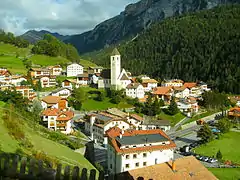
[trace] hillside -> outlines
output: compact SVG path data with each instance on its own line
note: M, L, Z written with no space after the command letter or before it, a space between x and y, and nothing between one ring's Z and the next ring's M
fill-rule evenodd
M118 15L99 24L92 30L81 34L70 36L65 42L73 44L78 50L80 54L97 50L101 49L110 45L116 44L124 40L130 39L134 37L141 32L146 29L152 24L160 21L166 18L188 12L211 8L223 3L232 2L240 2L240 0L140 0L139 2L127 5L125 10Z
M33 44L40 40L42 40L45 34L50 34L62 41L67 39L68 38L70 37L68 36L61 35L57 33L53 33L48 31L43 30L39 31L33 30L29 30L31 31L28 31L20 36L21 37L26 40Z
M60 57L54 57L43 55L35 55L31 54L31 47L27 48L19 48L9 44L0 43L0 67L7 68L13 73L16 74L26 74L27 70L24 64L23 59L26 58L31 61L33 65L47 66L59 64L64 65L65 65L72 62L71 61L65 58L58 56ZM79 63L83 65L86 69L89 66L97 66L97 65L89 61L82 59L80 59Z
M63 164L74 166L76 165L80 167L85 167L89 169L93 169L94 167L80 154L75 152L66 146L60 144L54 141L47 139L42 127L38 125L35 126L35 128L29 126L28 123L30 123L24 120L26 119L22 119L20 114L16 114L16 112L12 112L13 119L17 117L14 116L18 116L18 121L20 120L16 126L21 126L22 129L24 129L24 133L25 135L28 139L28 144L32 144L33 147L29 148L28 149L25 145L21 144L20 140L15 139L14 136L10 135L11 134L8 128L4 125L3 114L3 110L5 103L1 101L0 102L0 150L7 153L24 152L24 154L28 155L32 155L34 150L35 148L35 150L43 152L47 154L48 158L52 158L54 160L58 161ZM14 122L17 122L16 119L14 119Z
M156 78L180 78L187 81L203 80L221 91L236 93L240 93L240 85L238 82L240 78L240 18L240 5L231 5L218 7L211 10L207 10L182 16L175 18L169 18L161 23L157 23L132 41L120 45L119 49L122 55L122 64L124 68L128 69L134 74L147 74ZM109 64L109 50L113 48L109 48L92 54L92 58L99 64Z

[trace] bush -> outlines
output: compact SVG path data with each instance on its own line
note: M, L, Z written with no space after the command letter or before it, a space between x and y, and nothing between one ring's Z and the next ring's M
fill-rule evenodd
M216 155L216 157L219 161L222 160L222 156L223 158L221 151L219 149Z

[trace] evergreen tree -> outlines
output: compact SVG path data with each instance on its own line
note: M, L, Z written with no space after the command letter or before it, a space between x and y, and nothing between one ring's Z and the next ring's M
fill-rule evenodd
M175 99L173 96L170 102L170 106L169 104L168 111L167 111L170 115L174 115L178 113L179 111L179 110L175 101Z
M217 128L222 132L220 133L225 133L229 132L231 127L232 127L232 126L231 122L227 119L225 118L220 120L219 120L217 124Z
M221 151L219 149L216 155L216 158L220 161L221 161L223 156L222 155Z
M197 137L201 138L202 142L206 143L212 141L214 137L213 133L210 128L208 124L204 124L202 128L201 126L201 128L197 133Z

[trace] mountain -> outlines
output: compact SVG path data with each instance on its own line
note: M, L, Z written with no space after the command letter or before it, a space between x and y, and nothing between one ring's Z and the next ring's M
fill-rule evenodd
M224 5L210 10L204 10L194 13L190 13L181 16L169 18L159 23L154 24L148 29L133 40L122 44L118 46L119 51L122 55L122 64L124 68L130 70L134 75L145 74L149 75L153 77L162 79L167 78L180 78L186 81L192 81L201 80L206 82L220 91L228 92L240 94L240 82L239 84L240 75L240 5ZM100 65L109 65L109 55L113 48L111 48L88 54L94 61Z
M58 34L59 33L52 33L48 31L44 30L38 31L34 30L30 30L28 31L22 35L19 37L21 37L26 40L30 42L31 43L35 43L40 40L42 40L45 34L50 34L54 36L60 40L63 41L69 38L69 37L67 34L66 36Z
M118 15L97 25L93 30L77 35L70 36L65 42L73 44L78 50L80 54L81 53L91 52L92 51L101 49L110 45L119 43L120 41L132 38L154 23L163 20L164 18L173 16L188 12L195 11L207 8L212 8L219 4L229 2L240 1L238 0L142 0L138 2L127 6L126 6L125 10Z

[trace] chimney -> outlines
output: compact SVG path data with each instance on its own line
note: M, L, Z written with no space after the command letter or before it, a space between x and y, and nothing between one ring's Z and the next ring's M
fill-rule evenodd
M175 160L172 160L172 171L175 172L176 172L176 167Z

